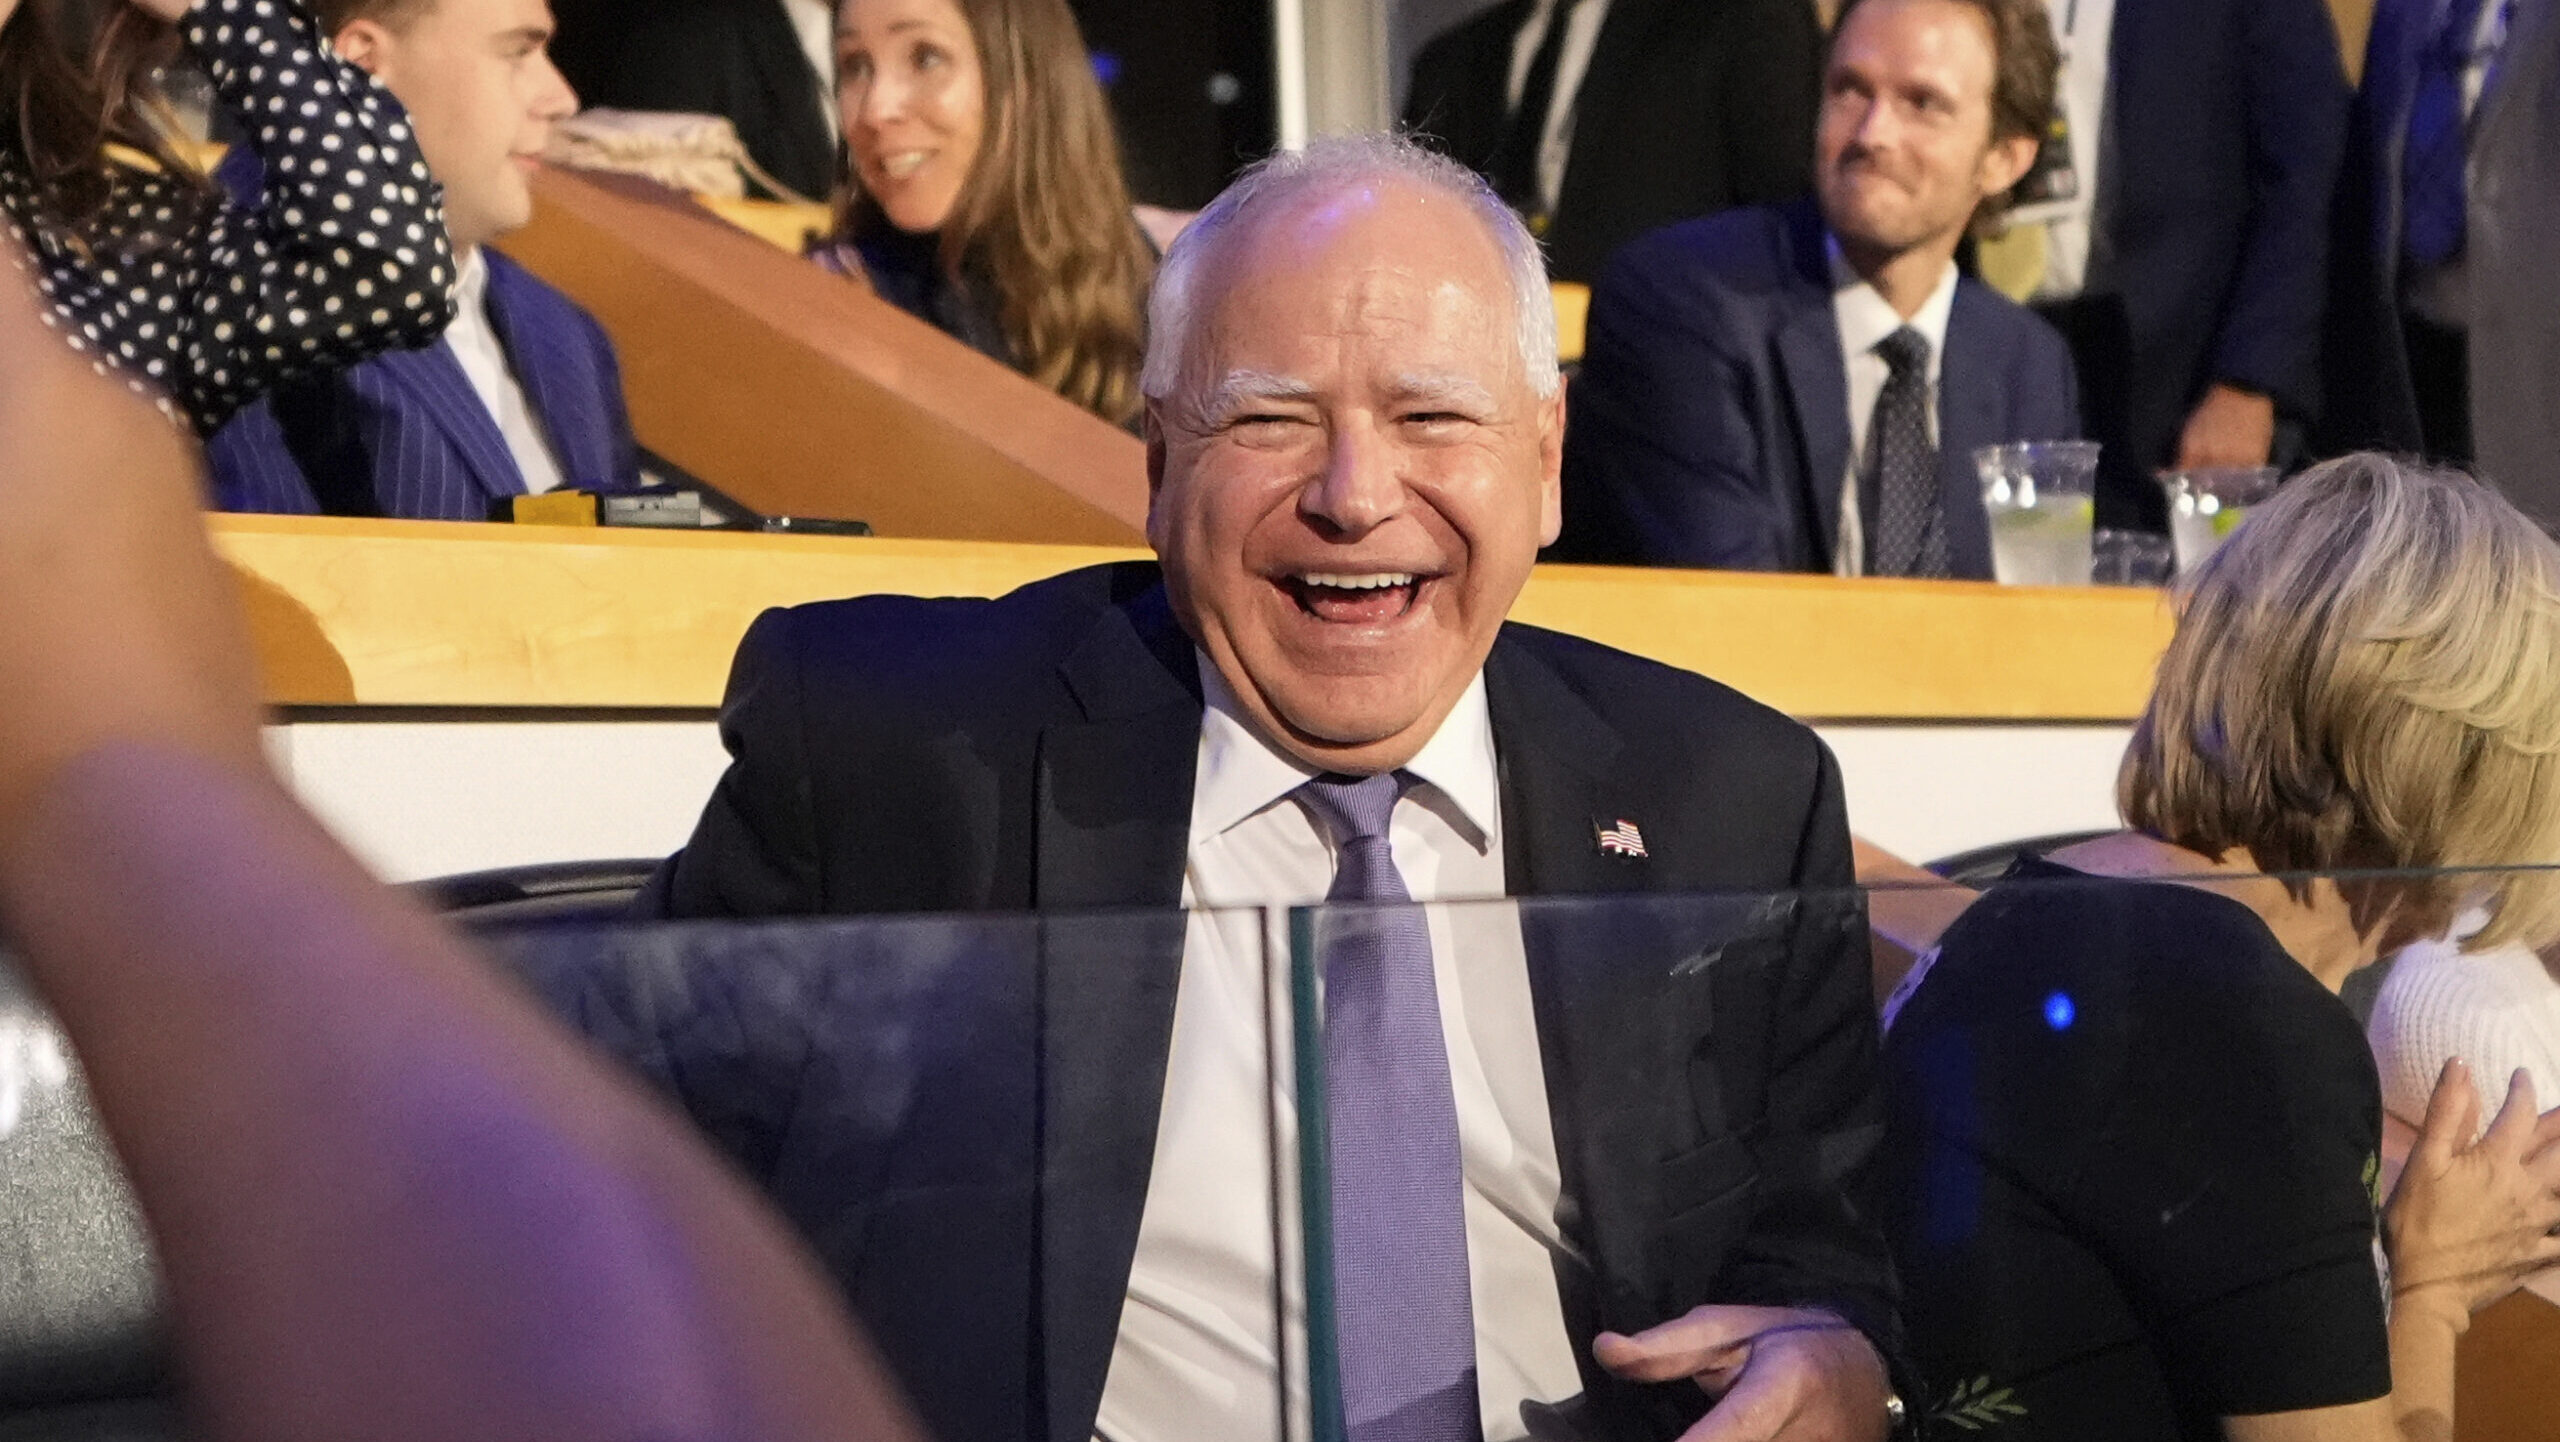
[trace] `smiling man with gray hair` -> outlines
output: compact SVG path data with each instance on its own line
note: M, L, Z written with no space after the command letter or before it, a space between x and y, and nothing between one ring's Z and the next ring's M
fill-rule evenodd
M1145 380L1154 562L1079 570L987 602L874 597L768 613L742 644L722 727L734 759L694 837L649 892L662 916L1195 907L1153 950L1055 980L1073 998L1043 1034L1043 1183L1028 1216L951 1191L819 1243L938 1435L1142 1439L1276 1436L1286 1355L1301 1346L1274 1257L1262 955L1200 909L1611 892L1765 891L1848 886L1852 873L1837 767L1810 731L1703 678L1505 619L1558 520L1563 401L1542 267L1520 222L1470 173L1397 138L1330 139L1249 170L1172 247L1157 283ZM1873 1442L1889 1432L1893 1297L1882 1249L1838 1194L1876 1119L1867 972L1857 945L1791 947L1718 976L1715 1033L1683 1034L1655 1079L1656 1018L1584 1016L1577 1030L1648 1050L1583 1060L1644 1082L1609 1109L1691 1108L1695 1068L1715 1071L1717 1101L1644 1133L1684 1138L1677 1153L1591 1147L1593 1099L1542 1068L1544 1033L1585 957L1541 954L1509 907L1433 918L1391 913L1323 948L1333 1288L1347 1435L1359 1442L1672 1435L1722 1398L1694 1438ZM1629 1275L1591 1276L1592 1258L1640 1258ZM918 1120L914 1148L954 1148Z

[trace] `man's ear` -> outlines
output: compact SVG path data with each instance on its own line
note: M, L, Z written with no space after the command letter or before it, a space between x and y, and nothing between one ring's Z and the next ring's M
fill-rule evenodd
M341 28L331 39L331 46L342 59L380 79L387 45L391 38L388 30L377 21L369 19L356 19Z
M1161 488L1166 458L1166 442L1159 400L1149 396L1144 402L1141 418L1141 435L1145 448L1147 479L1151 500Z
M1149 496L1149 505L1145 529L1151 544L1158 542L1159 504L1161 500L1167 461L1167 443L1161 409L1162 402L1150 396L1145 400L1142 415L1142 437L1145 449L1145 463Z
M2040 141L2034 136L2013 136L1995 141L1985 156L1980 169L1981 194L1987 199L2004 195L2021 181L2033 166L2040 149Z
M1567 401L1572 378L1563 377L1555 395L1540 401L1541 457L1541 549L1554 543L1560 533L1562 513L1561 466L1565 434L1569 413Z

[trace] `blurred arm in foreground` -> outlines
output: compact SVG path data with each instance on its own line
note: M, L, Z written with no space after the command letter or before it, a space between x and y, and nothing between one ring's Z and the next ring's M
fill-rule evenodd
M231 578L206 545L192 454L169 426L45 332L23 283L0 282L0 607L13 621L0 632L0 921L73 1041L163 1256L171 1318L197 1424L213 1439L710 1439L915 1437L839 1305L786 1232L668 1115L562 1034L436 923L364 874L287 795L263 763L253 665Z

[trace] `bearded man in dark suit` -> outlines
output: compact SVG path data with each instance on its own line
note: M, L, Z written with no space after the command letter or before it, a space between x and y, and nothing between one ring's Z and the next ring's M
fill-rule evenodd
M1809 730L1703 678L1504 619L1559 520L1563 398L1536 244L1472 174L1405 141L1373 136L1322 142L1240 178L1173 246L1155 287L1146 375L1154 563L1081 570L989 601L868 598L768 613L743 643L722 724L734 760L693 837L645 898L665 917L1132 908L1173 920L1044 983L1036 1081L915 1085L895 1118L841 1096L843 1066L790 1064L785 1097L714 1104L780 1119L749 1163L816 1240L928 1423L942 1436L1268 1437L1282 1412L1284 1336L1270 1223L1263 1027L1235 983L1260 974L1202 908L1535 895L1846 887L1852 874L1837 765ZM1879 1442L1892 1427L1893 1286L1877 1243L1839 1190L1872 1139L1874 1043L1861 931L1836 926L1688 968L1666 953L1646 986L1616 987L1639 944L1575 947L1527 909L1479 932L1392 911L1323 962L1334 1278L1349 1437L1443 1440L1553 1435L1538 1419L1581 1410L1598 1436L1673 1436L1717 1394L1720 1437ZM1000 1069L1001 1031L956 1022L985 1008L965 997L913 1036L935 1078ZM967 1137L1016 1137L1038 1160L991 1164ZM823 1119L868 1131L811 1165Z

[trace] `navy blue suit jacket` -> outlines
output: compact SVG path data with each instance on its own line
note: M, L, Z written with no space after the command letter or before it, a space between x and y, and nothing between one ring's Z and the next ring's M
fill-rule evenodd
M896 1030L909 1054L892 1109L837 1052L865 1033L792 1045L805 1028L751 1009L811 1010L741 976L714 977L677 1037L600 992L575 1011L612 1050L646 1059L816 1244L934 1436L1081 1440L1090 1437L1127 1291L1164 1091L1184 933L1180 913L1202 708L1195 649L1175 623L1153 564L1074 571L990 601L870 597L766 613L742 643L721 720L733 761L688 845L653 882L644 910L684 918L920 912L1121 911L1117 926L1012 932L1018 955L1050 949L1036 998L1018 966L945 967L947 1015ZM1523 908L1524 941L1578 1267L1558 1266L1569 1331L1584 1350L1597 1330L1649 1327L1706 1300L1834 1306L1897 1355L1893 1284L1873 1232L1847 1208L1838 1187L1875 1139L1874 1037L1862 915L1836 907L1789 908L1772 946L1698 934L1670 912L1626 895L1601 921ZM1838 767L1812 732L1710 681L1566 636L1507 625L1483 668L1500 774L1507 891L1520 896L1844 888L1851 877ZM1673 1437L1705 1404L1696 1387L1616 1388L1585 1362L1592 1404L1622 1419L1592 1435ZM1639 825L1650 855L1628 859L1599 849L1594 822ZM846 983L883 1006L909 991L886 978ZM917 946L974 963L989 946L951 948L919 926ZM998 934L983 915L954 934ZM1676 965L1711 948L1716 967Z
M2165 507L2151 472L2173 464L2187 418L2210 385L2222 381L2272 396L2282 415L2306 423L2316 413L2329 209L2342 154L2350 99L2329 7L2320 0L2118 0L2109 41L2109 96L2090 291L2069 326L2092 437L2103 444L2100 524L2165 526Z
M496 499L525 493L526 484L491 412L470 384L448 341L423 350L387 353L359 366L280 387L233 419L207 445L219 506L224 510L383 516L414 519L486 520ZM638 485L637 449L625 407L617 359L601 327L572 301L493 250L486 250L490 319L571 488L626 490Z
M1617 252L1594 293L1582 367L1571 387L1564 465L1564 529L1553 553L1560 560L1829 573L1844 481L1851 462L1847 383L1822 220L1810 202L1785 207L1743 209L1654 231ZM2061 338L2040 319L1969 278L1959 283L1948 326L1939 407L1942 498L1954 575L1990 578L1989 530L1970 453L1977 447L2014 441L2077 438L2080 430L2071 358Z
M526 484L492 413L473 388L447 340L421 350L389 352L356 366L286 384L237 415L206 444L219 508L227 511L380 516L413 519L486 520L496 499L526 493ZM616 355L600 325L566 296L486 246L489 318L570 488L616 490L638 486L638 449L629 422ZM255 196L264 180L256 155L242 146L228 156L216 176L233 193Z

